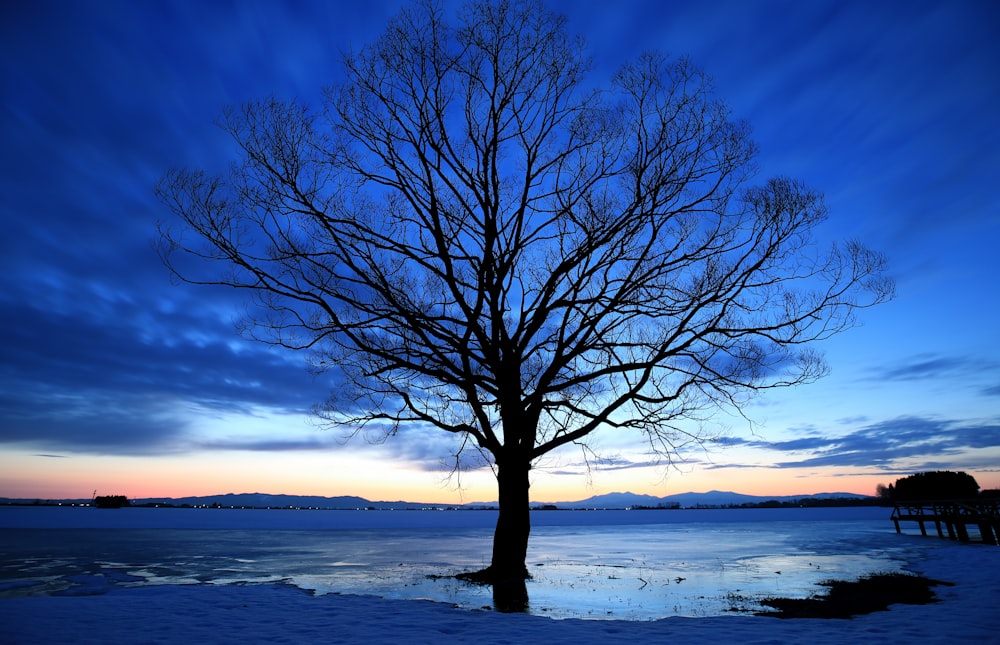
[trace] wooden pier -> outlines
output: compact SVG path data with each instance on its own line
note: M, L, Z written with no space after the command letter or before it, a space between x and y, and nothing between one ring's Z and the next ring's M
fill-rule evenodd
M1000 499L989 498L985 499L916 502L896 502L891 517L897 533L901 533L900 523L904 521L914 521L918 523L922 535L927 536L927 523L933 523L939 537L945 537L962 542L971 542L969 526L977 529L982 543L1000 545Z

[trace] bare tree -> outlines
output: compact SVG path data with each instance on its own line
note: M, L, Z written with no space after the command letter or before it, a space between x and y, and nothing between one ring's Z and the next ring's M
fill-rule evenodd
M820 195L785 177L753 185L755 147L745 126L713 95L708 78L690 63L649 53L623 66L606 87L595 88L582 43L566 34L565 21L534 0L475 0L452 21L440 3L430 0L401 11L376 43L344 59L346 82L329 90L319 111L294 101L265 100L226 112L222 124L242 149L242 161L223 178L185 170L165 176L158 192L184 224L163 230L162 255L183 279L246 288L261 307L248 328L255 336L287 348L311 350L317 365L335 372L336 391L322 412L331 423L392 435L401 424L423 424L458 436L489 459L497 477L500 509L491 564L478 579L524 579L529 531L529 470L538 457L569 443L584 443L597 428L634 431L668 460L682 443L703 441L701 431L683 424L720 406L739 408L757 391L810 381L825 373L823 360L809 345L852 326L856 309L884 301L893 295L882 257L853 242L820 250L811 233L827 215ZM229 267L204 281L175 263L188 254Z

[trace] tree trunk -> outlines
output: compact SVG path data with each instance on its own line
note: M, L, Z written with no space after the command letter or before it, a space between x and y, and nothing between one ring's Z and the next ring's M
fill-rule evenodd
M500 509L494 536L492 561L489 567L481 571L459 574L458 578L482 584L493 585L494 607L500 612L522 612L528 609L528 597L525 581L529 576L526 564L526 558L530 529L529 490L529 478L530 460L514 458L498 460L497 469L499 504Z
M530 531L529 490L529 471L530 465L528 461L515 458L498 463L498 475L499 514L494 536L492 562L490 568L494 580L505 579L516 579L523 580L529 577L526 565L526 556Z

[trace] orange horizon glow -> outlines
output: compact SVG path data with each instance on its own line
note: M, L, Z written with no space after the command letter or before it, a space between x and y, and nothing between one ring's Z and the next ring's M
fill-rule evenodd
M322 496L357 496L372 501L404 501L454 505L497 500L496 482L490 470L463 473L460 487L444 473L422 471L370 458L342 458L328 454L304 455L280 454L223 457L202 455L179 457L47 457L25 454L14 460L0 458L5 463L0 479L0 497L19 499L89 499L96 489L97 494L123 494L133 499L194 497L246 493ZM835 471L755 468L722 468L668 472L651 467L629 471L593 472L590 477L557 475L536 471L530 495L532 502L570 502L608 493L623 492L663 497L679 493L721 491L764 497L780 497L826 493L849 493L874 496L878 484L890 484L900 477L861 471L848 473ZM1000 488L1000 477L996 472L967 470L984 490Z

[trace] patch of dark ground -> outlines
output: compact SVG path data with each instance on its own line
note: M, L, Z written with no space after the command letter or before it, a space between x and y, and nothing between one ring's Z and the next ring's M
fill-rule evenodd
M931 588L938 585L952 586L953 584L916 575L900 573L876 573L853 581L831 580L820 584L828 589L827 593L804 599L776 598L767 598L760 601L762 605L772 608L776 611L759 612L755 615L783 618L833 618L846 619L858 615L887 610L891 604L927 604L939 601Z

